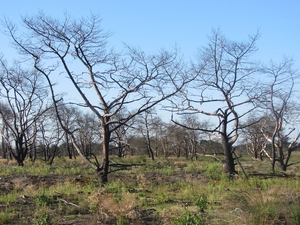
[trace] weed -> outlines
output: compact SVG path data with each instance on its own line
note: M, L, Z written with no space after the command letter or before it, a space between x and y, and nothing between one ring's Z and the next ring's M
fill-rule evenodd
M248 221L252 224L255 225L259 224L260 225L265 225L274 224L278 216L278 205L273 202L267 202L262 204L260 203L259 203L250 207L249 217Z
M33 221L33 224L36 225L48 225L52 224L51 221L51 217L50 213L46 208L42 207L43 208L39 208L35 213L35 217Z
M174 172L174 168L170 167L168 167L166 168L161 170L161 174L168 175L166 176L171 176Z
M7 208L9 207L6 207L5 211L1 211L0 214L0 224L6 224L11 222L15 216L16 215Z
M17 194L13 192L11 193L0 195L0 202L6 204L8 204L16 202L17 199L16 195Z
M193 203L198 207L201 212L204 212L205 209L207 209L207 203L208 205L207 196L203 194L199 195L201 196L197 196L193 199Z
M193 172L198 170L198 168L194 162L190 162L192 163L188 163L186 168L183 169L187 172Z
M78 191L78 187L73 183L69 181L67 181L62 184L58 184L54 186L51 186L48 190L49 193L64 193L65 195L69 195L76 194Z
M294 224L300 224L300 205L298 204L293 204L290 209L289 213L289 217L293 225Z
M64 211L64 207L62 203L62 201L58 201L58 208L57 206L58 212L63 213Z
M129 219L122 217L121 217L117 219L116 224L117 225L129 225L130 223Z
M14 217L10 214L5 213L7 212L0 212L0 224L6 224L11 222L13 218Z
M173 223L173 225L204 225L205 223L203 216L200 214L196 214L189 212L186 210L184 214L180 217L176 218Z
M50 197L49 197L44 193L39 193L36 197L36 204L39 206L46 206L50 205L51 200Z
M236 206L240 207L241 211L245 212L244 216L244 220L250 225L265 225L274 224L279 215L280 209L279 199L266 193L259 190L254 190L250 191L238 193L235 193L230 196L230 201Z
M222 174L224 173L221 173L221 165L218 163L211 163L207 165L205 173L208 178L212 180L221 180Z

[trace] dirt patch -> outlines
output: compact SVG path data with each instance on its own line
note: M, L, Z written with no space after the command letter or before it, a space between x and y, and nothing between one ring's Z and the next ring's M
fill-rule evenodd
M17 191L23 190L28 186L33 186L37 189L42 188L40 187L48 188L53 185L62 184L64 183L66 179L68 179L66 176L58 175L43 176L25 175L16 175L18 176L13 176L1 177L0 180L0 193L8 193L12 191L13 190L19 190Z

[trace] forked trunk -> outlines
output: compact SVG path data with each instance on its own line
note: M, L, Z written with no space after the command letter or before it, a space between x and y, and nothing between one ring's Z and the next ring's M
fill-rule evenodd
M222 124L222 137L221 135L222 140L222 144L225 157L225 164L223 168L225 173L229 174L227 175L232 175L237 173L235 169L235 165L232 150L232 145L229 141L229 139L227 135L227 124L228 126L227 119L227 112L224 116L224 118Z

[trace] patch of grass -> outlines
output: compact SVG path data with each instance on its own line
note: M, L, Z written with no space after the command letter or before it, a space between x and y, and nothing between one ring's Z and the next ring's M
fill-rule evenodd
M41 207L49 206L51 202L51 197L47 196L44 192L39 193L36 197L36 201L35 199L37 206L43 206Z
M186 165L188 166L183 169L187 172L193 172L198 170L196 163L192 162L191 162Z
M6 204L15 203L17 200L17 194L14 192L10 192L12 193L4 194L0 195L0 202Z
M116 224L117 225L129 225L130 224L130 220L127 218L121 217L117 219Z
M15 213L10 210L9 211L9 207L6 207L5 211L0 211L0 224L6 224L12 222L15 216L16 216Z
M34 215L33 224L36 225L50 225L52 224L52 220L51 215L48 209L44 207L40 207L42 208L38 208Z
M51 194L49 195L57 193L65 195L72 195L77 194L80 189L81 191L81 187L76 185L73 184L75 183L68 181L67 181L62 184L60 184L54 185L48 188L47 193Z
M198 207L201 212L204 212L205 209L206 211L208 203L207 196L203 194L199 195L201 196L195 196L193 199L193 203Z
M234 210L239 213L239 217L243 222L247 221L247 224L252 225L263 225L274 224L278 218L281 212L282 208L282 200L280 196L278 189L265 191L259 190L249 190L238 193L238 192L230 194L229 200L235 208Z
M216 162L215 163L211 163L207 164L204 172L207 177L212 180L221 180L222 177L224 177L224 173L222 173L222 165L220 163Z
M205 222L203 217L202 214L197 213L193 213L189 212L186 210L182 216L178 217L174 220L173 225L205 225Z
M161 169L160 173L165 175L170 176L174 173L174 167L173 169L170 165L169 167L162 169Z
M289 211L288 216L291 222L291 224L300 224L300 205L299 203L295 203L293 204L292 204Z

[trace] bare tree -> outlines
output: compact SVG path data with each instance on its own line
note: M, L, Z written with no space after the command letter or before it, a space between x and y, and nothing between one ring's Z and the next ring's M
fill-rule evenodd
M88 18L76 20L67 16L61 21L40 13L36 16L23 18L25 33L18 37L15 27L11 23L7 22L8 31L20 52L31 57L35 69L42 73L48 81L54 104L60 100L55 98L54 75L60 73L65 75L68 79L68 85L74 87L83 102L75 103L80 106L88 108L98 118L102 141L102 159L100 164L96 158L92 161L83 154L76 142L73 130L68 129L61 124L70 137L78 153L90 166L96 170L102 183L106 183L108 179L109 167L109 151L112 132L138 115L158 104L178 92L184 83L181 79L181 66L177 61L177 51L171 52L163 50L153 55L148 55L141 51L127 46L125 53L121 56L108 49L107 43L110 33L104 32L101 28L101 20L96 16L92 15ZM131 112L125 117L117 119L113 117L126 106ZM171 82L175 83L179 89L175 90L169 86ZM61 116L57 110L58 119Z
M190 128L193 128L191 129L186 129L186 135L188 143L187 144L186 150L187 150L186 154L186 158L188 158L190 154L192 160L193 158L197 159L197 149L200 143L200 131L196 128L200 127L204 127L204 125L199 123L197 116L193 114L185 114L182 119L180 123L184 124Z
M54 109L54 113L56 116L56 112L59 112L59 117L55 119L60 119L58 120L60 127L62 123L62 125L64 133L63 142L64 142L62 146L61 147L66 151L69 158L69 159L76 158L76 152L67 131L70 130L76 131L77 130L76 126L76 122L78 119L79 114L80 116L80 112L77 107L70 106L65 104L62 100L60 100L58 105L56 105L56 109Z
M151 158L153 161L155 156L153 147L152 146L152 142L154 141L155 133L155 124L154 122L156 113L154 109L150 109L141 114L140 115L137 120L138 126L136 126L136 130L138 134L142 136L145 142L145 144L149 158Z
M0 104L1 118L1 134L2 144L1 142L2 150L2 157L7 159L10 160L12 159L12 156L10 151L12 148L11 144L12 142L9 127L8 125L7 127L6 120L9 118L10 121L12 119L12 115L10 112L9 106L4 103L1 102Z
M44 102L47 98L47 92L42 81L40 74L36 71L30 71L22 69L20 65L16 62L13 68L8 67L5 61L1 58L1 71L0 84L2 89L0 93L2 100L2 106L6 106L0 108L0 114L2 118L3 125L6 129L6 132L0 132L6 142L10 152L17 161L20 166L24 166L24 161L28 153L34 151L36 135L38 131L37 124L40 118L47 109Z
M87 112L83 112L77 109L75 117L77 118L73 122L76 127L76 131L74 133L77 143L80 147L81 151L86 157L90 157L93 154L98 154L101 152L99 151L95 152L94 146L97 146L97 144L101 143L101 133L99 129L97 129L98 125L98 123L97 119L94 114Z
M37 122L37 126L38 132L36 140L35 138L36 153L37 157L41 159L46 163L50 165L52 164L56 156L61 156L63 152L61 147L64 142L63 140L65 136L65 132L64 131L61 127L54 112L52 107L40 117L38 124ZM71 115L68 115L70 118L71 119Z
M264 126L266 119L266 118L261 116L258 112L254 113L251 113L248 118L244 123L248 125L242 130L243 143L245 144L247 152L252 155L254 159L258 159L262 160L264 155L268 155L267 151L266 150L268 142L265 139L263 134L261 130L264 128L264 132L268 134L268 129Z
M271 145L271 153L269 157L272 163L272 168L273 172L277 161L279 166L284 172L289 165L291 154L296 148L300 146L299 137L300 139L300 133L295 126L299 117L299 105L295 100L296 91L295 87L300 75L293 70L293 60L285 58L281 63L277 64L271 62L269 66L265 67L264 71L267 76L266 79L268 83L266 85L266 90L262 100L261 105L268 116L265 118L272 118L264 121L264 126L260 129L265 138ZM272 122L271 128L272 128L271 132L266 132L266 127L270 128L270 122ZM293 140L288 144L289 139Z
M129 121L121 126L117 125L119 124L114 124L118 126L117 127L112 134L111 142L114 147L111 150L117 149L117 153L119 157L125 157L130 151L132 147L130 143L129 144L130 135L132 134L133 126L134 122L135 124L135 120L133 117L133 119ZM130 113L127 110L123 109L113 116L118 120L125 117L129 116Z
M188 135L185 128L182 127L172 123L168 124L166 124L165 133L162 137L162 141L164 153L164 156L167 157L171 155L172 154L176 156L176 157L180 157L183 151L185 154L186 158L188 158L189 152L189 147L188 149L189 144L189 140Z
M256 50L255 44L259 35L249 36L249 40L241 42L231 41L224 37L219 30L214 30L209 38L209 45L199 50L199 55L198 63L192 66L192 73L197 75L191 84L186 90L181 92L183 101L178 103L173 101L174 107L181 112L196 113L216 119L210 121L216 125L211 129L189 127L188 125L180 123L173 118L174 122L189 129L196 129L201 131L213 133L221 139L225 158L224 171L230 174L236 174L233 152L233 144L238 140L240 126L239 125L241 118L246 115L254 109L252 102L255 96L256 90L256 85L251 81L255 80L254 75L257 70L256 64L250 61L250 57Z

